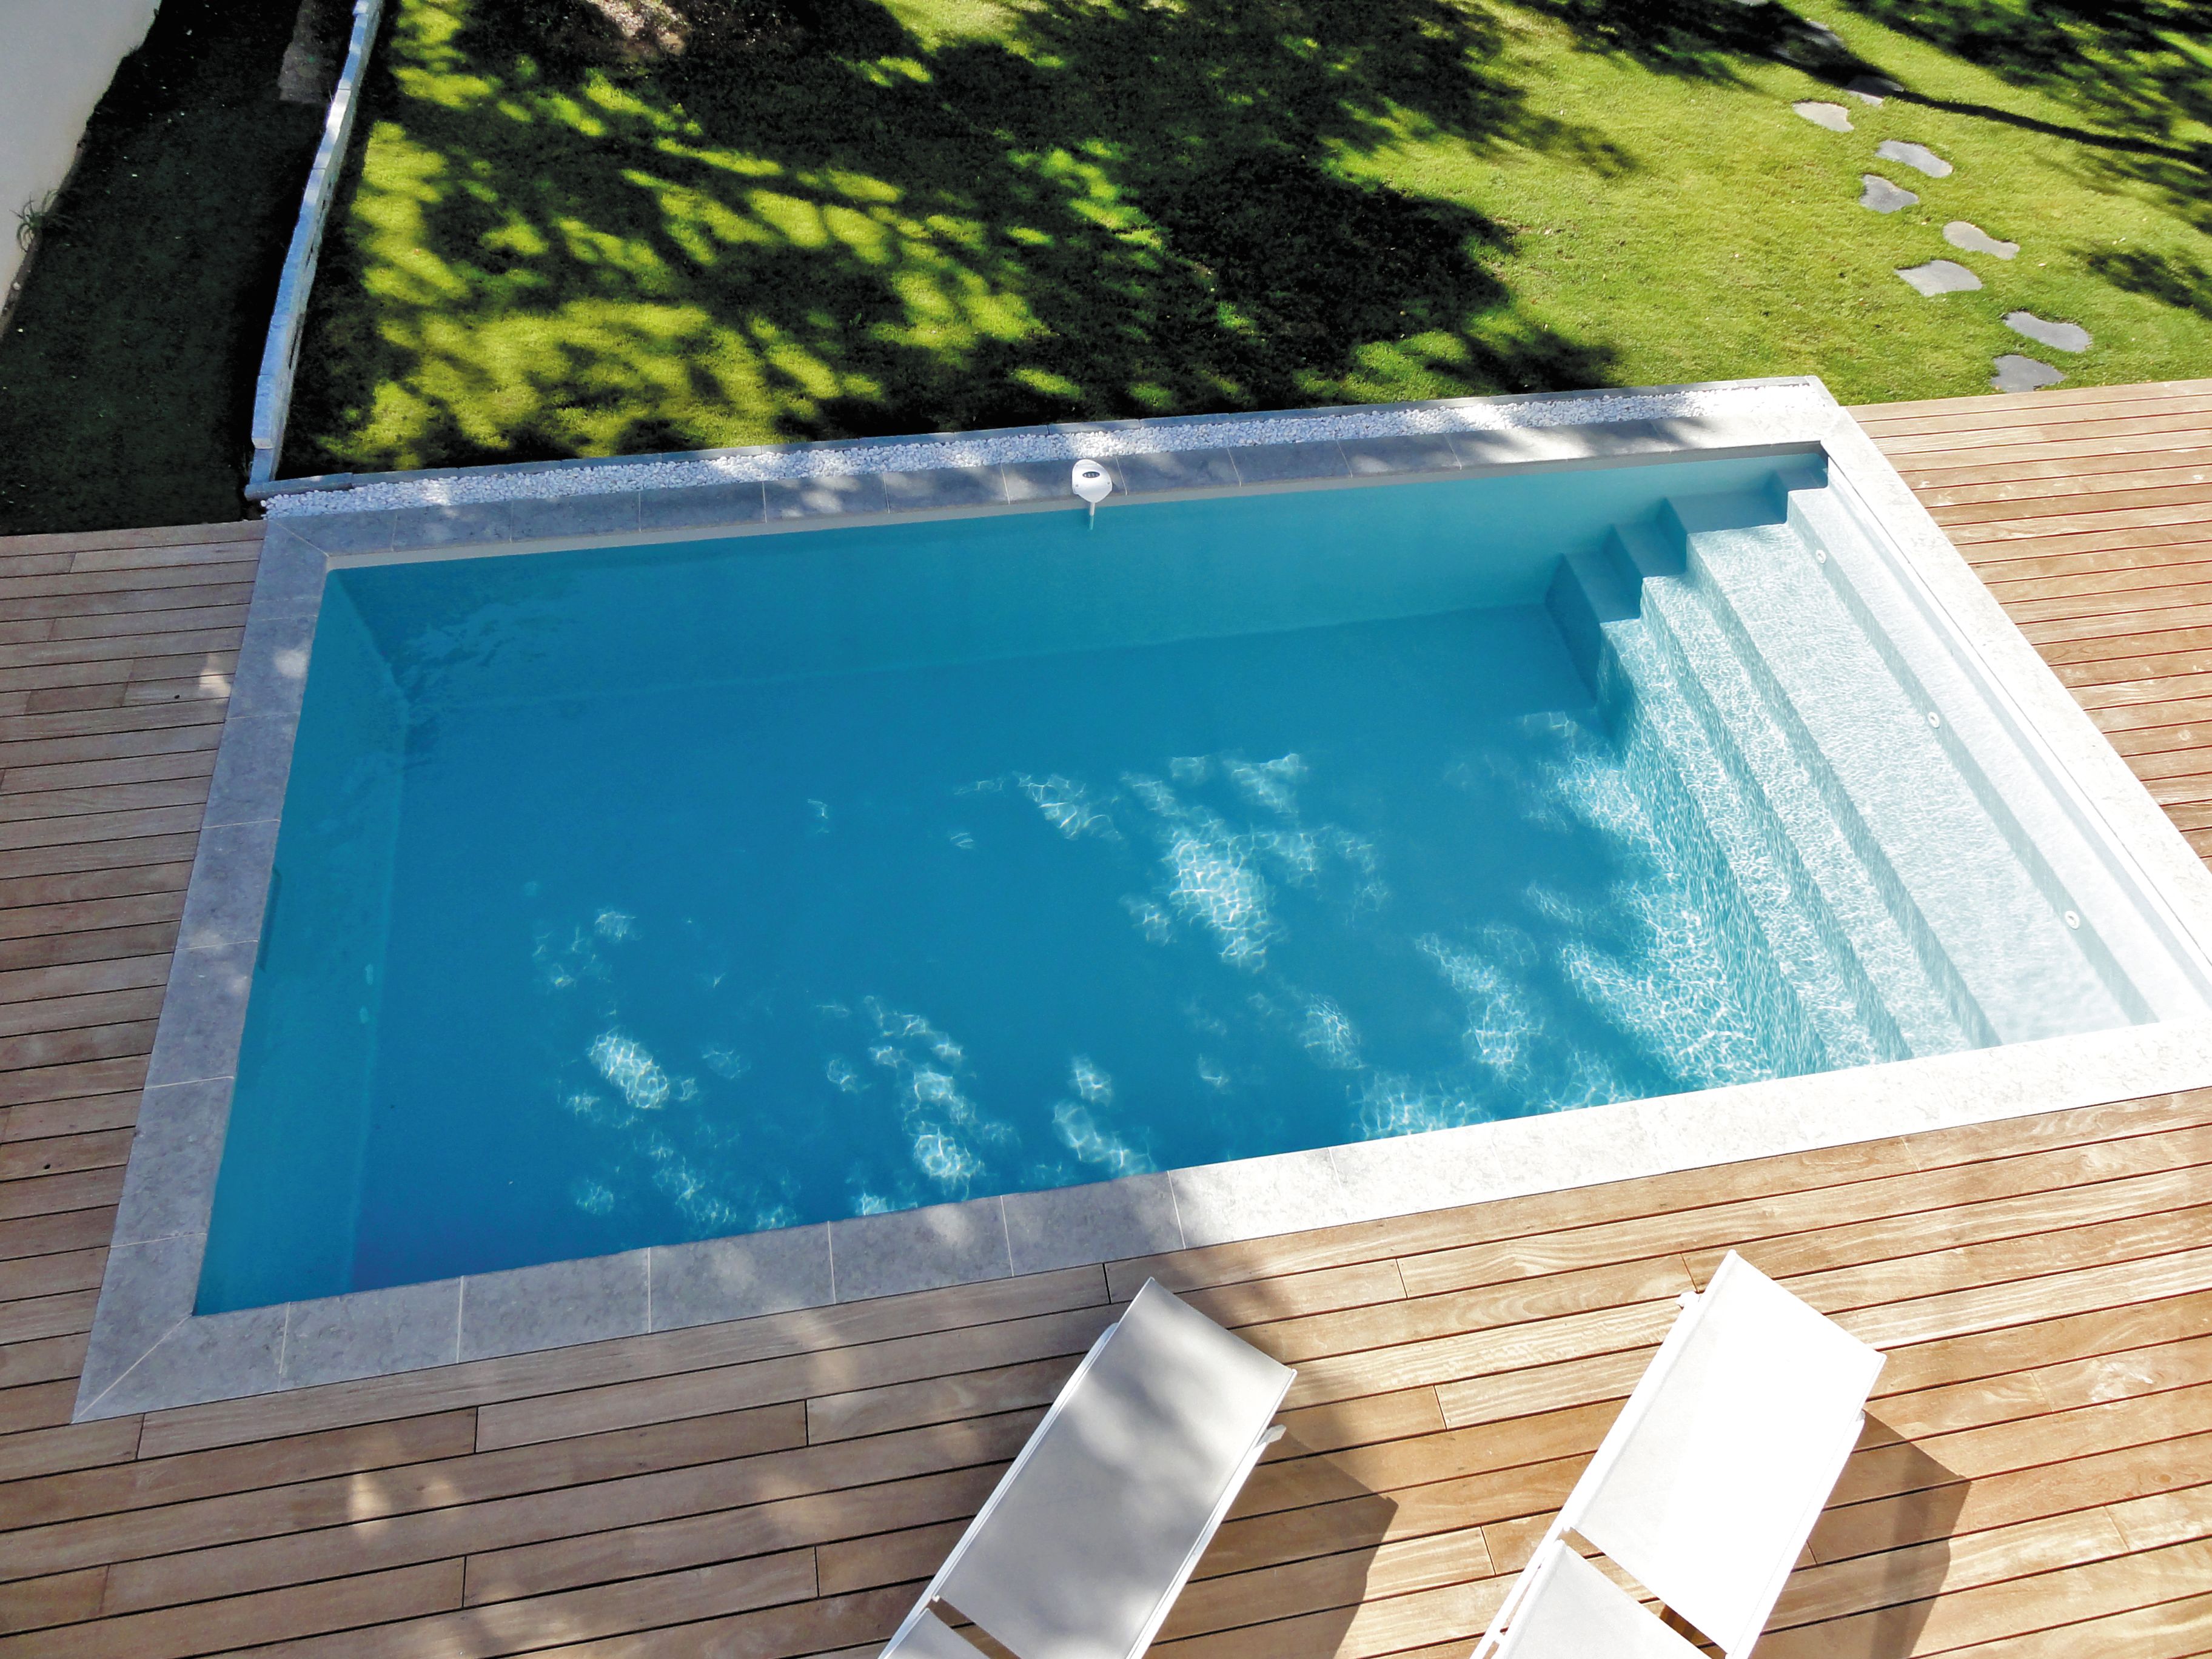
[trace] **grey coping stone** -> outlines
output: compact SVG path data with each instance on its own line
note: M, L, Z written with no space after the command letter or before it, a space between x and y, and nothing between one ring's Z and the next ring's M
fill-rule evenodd
M1462 463L1448 436L1442 433L1343 440L1340 444L1351 476L1360 477L1458 470Z
M828 1224L819 1224L656 1248L649 1249L650 1328L658 1332L830 1304L832 1299L831 1248Z
M282 525L270 525L261 545L251 602L252 615L317 615L329 556L321 550Z
M1294 441L1242 447L1230 453L1241 482L1248 485L1277 482L1346 477L1350 471L1349 465L1339 445L1333 440Z
M1073 488L1073 469L1077 463L1071 459L1053 459L1003 463L1000 470L1007 500L1012 502L1046 500L1061 500L1081 504ZM1115 457L1098 457L1098 464L1107 470L1117 492L1126 493L1128 489Z
M179 950L173 957L147 1076L147 1087L234 1075L257 944L254 940L204 950Z
M387 510L305 514L288 516L284 523L292 532L330 554L374 553L390 550L392 546L392 513Z
M1347 1215L1346 1195L1335 1167L1325 1149L1170 1171L1185 1245L1194 1247L1340 1224Z
M1949 176L1954 170L1953 165L1921 143L1891 139L1883 141L1876 146L1876 155L1882 159L1897 161L1913 167L1931 177L1939 179Z
M501 501L389 509L392 549L402 550L504 543L512 538L513 502Z
M1794 112L1806 120L1832 131L1846 132L1854 131L1848 110L1843 105L1820 100L1799 100L1791 105Z
M251 610L240 647L228 708L229 715L297 714L301 703L316 618L315 611L269 616Z
M766 517L771 520L884 511L887 504L882 474L868 473L767 480L763 486Z
M1621 422L1605 428L1561 428L1459 431L1448 434L1463 467L1504 467L1544 460L1580 460L1592 456L1636 453L1678 447L1657 422Z
M1923 295L1932 297L1949 293L1980 289L1983 285L1978 276L1969 269L1951 260L1938 258L1919 266L1898 270L1896 274Z
M103 1416L268 1393L282 1387L281 1364L287 1309L280 1305L188 1319L174 1326L144 1357L122 1376L98 1402L97 1414Z
M202 949L258 939L279 825L274 818L245 823L208 825L203 829L184 906L179 940L181 949Z
M892 509L907 510L1003 504L1007 498L999 466L994 465L958 466L884 473L881 477L886 505Z
M2030 312L2022 310L2008 313L2002 319L2008 328L2047 347L2071 353L2086 351L2093 343L2093 336L2079 324L2041 319Z
M234 713L224 724L203 823L203 834L209 826L275 819L281 811L297 726L295 715L237 716Z
M1216 448L1117 455L1115 467L1121 487L1134 495L1179 489L1236 487L1241 481L1228 451Z
M1003 1208L996 1197L839 1220L830 1224L836 1299L840 1303L1011 1276L1012 1270Z
M528 1352L642 1334L647 1325L647 1251L639 1249L617 1255L568 1261L467 1277L461 1292L459 1357L464 1360Z
M1987 254L2005 260L2014 258L2020 250L2020 244L1992 237L1969 222L1956 220L1946 223L1942 234L1951 245L1963 250Z
M2028 392L2062 382L2067 377L2052 366L2018 354L2006 354L1994 359L1994 373L1990 383L1993 390L2006 392Z
M282 1378L286 1386L310 1386L454 1363L458 1358L461 1280L452 1279L294 1303L290 1305L282 1358Z
M641 492L639 503L639 527L642 530L693 528L759 522L766 513L763 483L757 481L740 481L699 487L655 489Z
M148 1088L143 1094L112 1241L117 1246L140 1244L207 1231L233 1089L230 1079L210 1079L189 1083Z
M1867 104L1878 106L1903 89L1898 83L1884 76L1860 75L1845 84L1844 90Z
M1152 1174L1058 1189L1007 1194L1003 1200L1013 1273L1022 1274L1156 1254L1182 1249L1183 1240L1172 1186L1167 1176Z
M623 490L599 494L516 500L511 502L510 532L514 539L521 540L631 532L641 528L640 491Z
M79 1413L97 1401L158 1342L190 1316L204 1247L204 1236L194 1232L143 1243L117 1245L110 1249L82 1372L78 1398Z
M1863 188L1859 205L1879 213L1888 214L1918 203L1920 198L1917 193L1898 185L1878 173L1861 174Z

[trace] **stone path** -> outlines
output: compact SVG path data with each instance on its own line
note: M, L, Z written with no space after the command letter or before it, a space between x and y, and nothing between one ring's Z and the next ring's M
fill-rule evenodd
M1923 295L1931 297L1948 293L1977 290L1983 287L1980 278L1968 268L1952 260L1938 258L1919 266L1899 270L1896 274Z
M1876 154L1881 158L1897 161L1913 167L1933 178L1948 177L1954 170L1953 165L1922 144L1892 139L1883 141L1876 147Z
M1848 111L1842 105L1818 100L1801 100L1793 105L1794 111L1805 119L1832 131L1846 132L1853 131Z
M2010 260L2017 255L2021 245L1990 236L1971 222L1954 220L1945 225L1942 234L1953 246L1966 251L1988 254L2001 259Z
M1876 212L1887 214L1919 203L1920 198L1917 193L1901 187L1879 174L1862 173L1863 191L1858 204Z
M1941 258L1896 270L1896 275L1924 297L1978 290L1984 286L1977 272L1954 260ZM2002 320L2014 331L2056 350L2078 354L2089 349L2094 338L2080 324L2043 319L2027 310L2007 313ZM1990 386L1999 392L2025 392L2058 383L2067 377L2053 366L2014 352L1995 357ZM1916 169L1931 179L1947 179L1955 171L1954 164L1921 143L1885 138L1875 146L1876 157ZM1969 221L1952 220L1942 228L1945 240L1955 249L2008 261L2019 254L2021 245L1994 237ZM1860 207L1885 216L1919 204L1922 197L1879 173L1863 173ZM1796 115L1826 130L1840 133L1855 131L1848 109L1840 103L1808 99L1792 104ZM1860 75L1842 89L1868 106L1879 106L1904 89L1897 83L1878 76Z
M2014 331L2044 345L2070 353L2087 351L2094 338L2087 331L2077 324L2043 319L2025 310L2008 313L2002 320Z
M2015 354L2006 354L1995 359L1991 386L1993 390L2004 392L2028 392L2057 383L2066 378L2059 371L2036 360Z

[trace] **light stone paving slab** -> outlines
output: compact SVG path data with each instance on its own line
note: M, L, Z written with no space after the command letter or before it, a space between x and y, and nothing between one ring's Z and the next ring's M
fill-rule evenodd
M222 945L259 941L278 828L276 817L246 823L210 824L203 828L179 928L179 948L202 951Z
M2086 351L2094 342L2090 332L2076 323L2041 319L2031 312L2021 310L2007 313L2002 319L2010 329L2047 347L2075 354Z
M1965 251L1984 253L2002 259L2009 260L2016 257L2020 250L2020 244L1995 238L1969 222L1955 220L1947 223L1943 228L1944 237L1953 246Z
M842 1303L1012 1275L1006 1223L1000 1200L994 1197L835 1221L829 1224L836 1300Z
M1878 213L1888 214L1917 204L1921 198L1916 192L1898 185L1878 173L1861 174L1863 189L1858 204Z
M691 1327L793 1309L825 1305L833 1300L832 1258L828 1225L815 1225L648 1249L649 1325L655 1331Z
M187 1229L111 1250L76 1413L84 1419L291 1387L320 1377L441 1362L448 1329L456 1355L557 1346L713 1318L1083 1264L1115 1255L1427 1209L2212 1084L2212 1017L1530 1118L1066 1189L473 1277L453 1291L460 1309L447 1328L439 1286L352 1309L346 1296L200 1319L190 1312L216 1168L209 1126L229 1098L224 1078L156 1090L126 1176L125 1233ZM1857 495L2033 736L2201 959L2212 936L2212 878L1854 422L1814 382L1802 380L1498 399L860 443L678 461L490 471L472 479L408 479L376 500L424 507L426 489L579 496L639 492L641 533L651 497L729 490L726 517L699 516L693 533L764 533L764 483L731 477L723 465L789 466L778 477L843 481L838 468L921 472L932 466L996 467L1010 504L950 510L988 514L1074 501L1066 479L1072 447L1094 447L1126 490L1125 457L1182 454L1183 487L1219 490L1217 460L1274 443L1334 443L1352 473L1335 488L1405 477L1681 455L1826 452L1831 489ZM269 714L227 722L209 822L246 826L275 816L290 753L292 716ZM393 556L389 510L297 514L301 534L344 543L371 563ZM218 1026L234 1014L219 997L210 1018L188 992L165 1009L156 1059L225 1046ZM311 620L312 562L289 556L291 570L267 585L268 610ZM241 941L191 955L198 969L252 947ZM511 542L461 544L465 554L529 552ZM198 1020L184 1048L167 1041L172 1023Z
M647 1329L647 1252L640 1249L616 1255L578 1259L466 1277L459 1291L459 1358L469 1360L640 1334Z
M1990 383L1993 390L2002 392L2023 392L2060 383L2067 378L2063 373L2049 364L2017 354L2005 354L1994 359L1994 373Z
M1893 161L1911 167L1932 178L1941 179L1950 176L1954 170L1953 164L1920 143L1892 139L1883 141L1876 146L1876 154L1881 159Z
M234 1076L258 941L249 941L199 950L179 950L174 955L146 1076L148 1087Z
M1829 131L1840 133L1854 131L1847 109L1843 105L1820 100L1799 100L1792 105L1793 111L1805 120Z
M1949 293L1978 290L1983 287L1981 280L1972 270L1954 261L1938 258L1916 267L1898 270L1896 274L1925 297L1933 297Z

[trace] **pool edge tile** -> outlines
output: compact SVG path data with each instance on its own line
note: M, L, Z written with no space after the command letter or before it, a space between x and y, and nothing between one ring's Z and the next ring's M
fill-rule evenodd
M1327 1148L1176 1170L1170 1174L1186 1248L1222 1243L1340 1224L1350 1218L1346 1189Z
M269 1393L282 1389L281 1363L288 1308L281 1305L184 1319L161 1339L88 1409L88 1415L111 1416Z
M1013 1276L1002 1200L994 1197L838 1220L829 1224L835 1280L835 1300L842 1303Z
M831 1246L828 1223L674 1245L649 1247L649 1329L664 1331L829 1304L832 1302Z
M836 473L765 480L763 487L766 519L770 520L842 516L885 512L886 498L882 473L854 474Z
M512 501L508 528L512 540L521 541L631 533L641 529L641 490L624 490L546 497L520 497Z
M226 714L227 718L276 714L296 717L302 704L312 642L320 607L311 611L283 612L272 616L251 611L240 644Z
M761 523L767 512L763 483L753 480L679 488L647 489L639 493L639 527L641 531L696 529Z
M268 818L235 823L204 823L188 884L178 939L179 949L197 950L259 940L277 836L278 820Z
M1139 496L1179 490L1234 489L1241 483L1230 450L1224 448L1197 449L1115 454L1109 464L1118 485L1117 492Z
M111 1244L82 1365L73 1419L125 1414L131 1407L110 1405L109 1396L117 1383L166 1338L190 1319L205 1241L204 1233L180 1233L146 1243Z
M299 724L296 714L233 714L224 721L202 823L203 833L210 827L275 820L280 816Z
M326 552L289 526L277 522L266 528L260 547L250 603L250 613L267 616L314 615L319 611L324 580L330 562Z
M215 1078L176 1084L150 1085L143 1091L111 1245L117 1248L141 1245L209 1230L214 1190L234 1085L229 1078Z
M1164 1253L1182 1248L1184 1241L1172 1184L1166 1174L1146 1174L1079 1186L1006 1194L1003 1199L1012 1273L1020 1275Z
M895 511L913 511L963 507L1004 505L1009 499L1000 465L951 466L881 474L886 508Z
M1246 485L1348 477L1352 475L1349 461L1336 438L1285 441L1241 447L1229 452L1240 483Z
M286 1388L315 1386L451 1364L459 1359L462 1279L451 1279L298 1302L289 1305L283 1354L282 1379Z
M174 953L146 1076L146 1088L230 1077L234 1075L258 944L253 940L202 949L179 949Z
M461 1282L458 1358L465 1361L646 1334L647 1308L647 1251L638 1249L617 1255L575 1259L465 1277Z

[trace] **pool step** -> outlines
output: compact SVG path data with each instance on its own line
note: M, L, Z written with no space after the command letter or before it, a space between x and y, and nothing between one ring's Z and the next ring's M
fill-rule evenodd
M2093 932L2067 922L2067 893L2008 811L2002 789L1982 773L1881 628L1877 610L1891 602L1854 519L1826 489L1782 489L1668 501L1653 521L1618 526L1603 552L1571 561L1554 592L1554 614L1573 613L1585 662L1595 647L1661 741L1729 854L1778 962L1835 1061L1933 1053L2118 1024L2143 1015Z
M2001 801L1982 789L1919 684L1899 678L1903 664L1887 652L1821 567L1833 554L1805 535L1807 513L1820 511L1819 492L1792 492L1792 521L1760 526L1710 525L1698 502L1669 503L1687 548L1688 578L1735 639L1743 659L1759 665L1824 762L1832 799L1867 831L1861 855L1886 860L1893 888L1940 948L1996 1042L2012 1042L2124 1024L2136 1017L2089 956L2062 902L2022 855L2030 845Z

